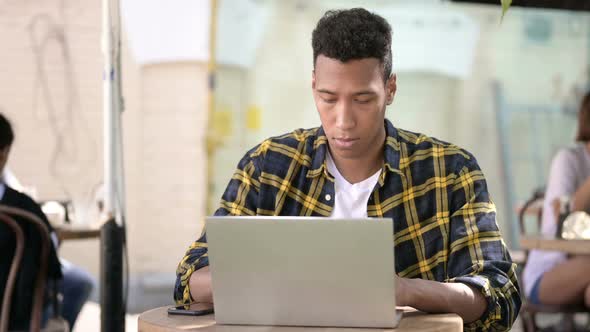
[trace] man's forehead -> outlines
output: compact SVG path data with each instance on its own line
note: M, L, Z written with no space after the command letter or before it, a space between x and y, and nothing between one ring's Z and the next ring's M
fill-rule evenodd
M379 59L374 57L359 58L357 59L351 59L343 61L341 59L335 58L330 57L323 54L319 54L316 60L315 65L315 70L319 66L323 67L327 66L344 67L360 66L373 67L381 67L382 65Z
M345 90L354 93L376 91L383 84L382 73L380 69L378 60L371 58L360 60L353 60L346 62L342 62L338 60L326 58L327 59L319 59L314 72L316 87L317 90L336 92Z

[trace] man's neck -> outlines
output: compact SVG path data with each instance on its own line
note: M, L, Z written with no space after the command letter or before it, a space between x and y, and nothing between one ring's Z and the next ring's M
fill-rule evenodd
M382 148L370 153L361 158L356 159L342 158L335 154L330 154L339 172L349 183L353 184L361 182L375 174L383 165L383 152Z

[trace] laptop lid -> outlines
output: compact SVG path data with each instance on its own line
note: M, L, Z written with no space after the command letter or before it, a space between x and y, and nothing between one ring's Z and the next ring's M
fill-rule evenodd
M216 322L223 324L280 325L348 327L381 327L392 328L398 325L399 316L396 312L394 282L393 227L391 219L344 219L285 217L207 217L206 223Z

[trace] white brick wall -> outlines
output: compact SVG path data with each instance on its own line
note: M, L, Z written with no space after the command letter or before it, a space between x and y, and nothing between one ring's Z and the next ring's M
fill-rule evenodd
M12 120L17 136L9 164L23 184L37 188L38 199L67 198L62 186L70 193L79 195L90 191L92 186L102 180L102 57L100 47L100 1L66 2L63 10L59 11L60 1L10 1L3 1L0 7L0 108ZM140 67L134 63L132 55L123 47L123 80L126 110L123 117L127 195L127 218L131 269L132 275L155 272L173 272L188 245L200 232L200 218L204 214L206 159L204 144L204 130L207 118L207 79L206 64L198 63L163 64ZM98 240L68 241L60 248L61 256L85 267L97 275L99 262ZM38 88L43 77L38 74L36 59L41 59L46 77L47 96ZM33 40L46 41L43 51L37 58L32 45L41 43ZM60 43L50 36L57 31L64 33L66 43ZM57 177L50 176L51 155L57 155L55 166ZM58 135L63 135L63 149L58 150ZM65 47L69 56L67 62L62 51ZM52 123L61 128L54 132ZM49 122L52 115L56 122Z

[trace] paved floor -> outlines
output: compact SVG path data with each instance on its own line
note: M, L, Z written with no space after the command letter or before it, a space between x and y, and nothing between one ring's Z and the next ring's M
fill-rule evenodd
M100 307L98 303L94 302L87 302L82 309L81 313L80 313L74 328L73 332L100 332ZM126 332L133 332L137 331L137 321L139 314L126 314Z

